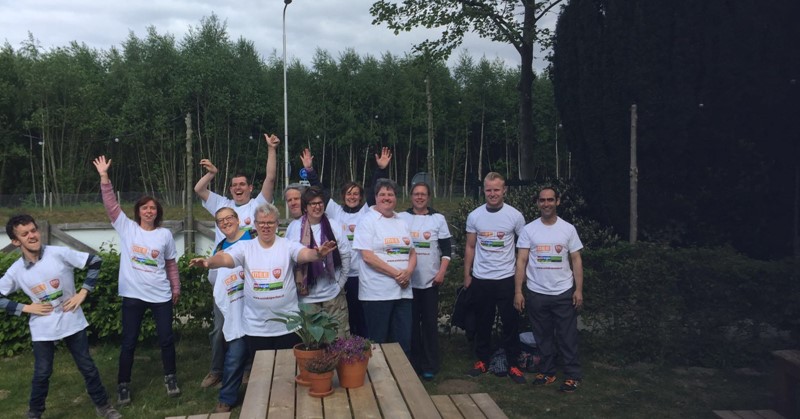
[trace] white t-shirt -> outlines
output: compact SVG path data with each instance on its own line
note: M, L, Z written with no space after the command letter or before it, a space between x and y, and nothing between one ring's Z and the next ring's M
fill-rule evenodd
M243 330L242 324L244 296L244 271L240 266L234 269L224 268L218 269L218 276L213 288L213 295L215 303L224 317L223 334L227 342L240 338L245 334Z
M523 215L516 209L505 202L501 209L495 212L488 212L485 204L472 211L468 216L466 224L466 233L475 233L477 237L474 262L472 268L473 276L480 279L497 280L512 277L515 271L515 235L518 236L525 224Z
M353 244L353 250L370 250L379 258L390 265L398 269L407 269L412 246L410 229L406 223L395 214L392 218L386 218L373 209L371 209L360 221L356 229ZM366 301L382 301L406 298L413 298L412 287L401 288L394 278L377 271L364 262L362 257L360 261L359 300Z
M249 230L255 228L255 210L258 206L268 203L260 191L257 196L241 206L237 206L235 202L231 199L226 198L209 190L209 195L207 200L203 202L203 206L213 217L219 209L226 207L232 208L238 215L240 226L240 230ZM215 224L215 243L218 243L226 237Z
M526 271L526 284L529 290L542 294L551 295L558 295L570 289L573 285L574 279L570 264L570 254L581 250L583 246L573 225L558 217L554 225L545 225L539 218L525 226L518 240L517 247L530 250Z
M171 287L165 269L165 260L170 259L176 259L177 255L174 239L170 230L160 227L150 231L145 230L126 216L124 212L120 212L119 217L111 224L119 234L121 243L120 256L119 283L119 296L133 298L152 303L161 303L172 299Z
M81 307L69 312L63 311L63 304L76 294L74 279L74 269L85 268L89 254L58 246L45 246L40 260L29 268L25 267L24 258L20 258L14 262L0 279L0 294L7 296L20 289L35 303L43 303L50 302L55 309L48 315L30 314L29 325L33 341L55 341L72 335L86 328L88 324Z
M233 258L235 265L244 267L244 303L242 327L245 335L268 337L285 335L289 333L283 323L268 320L290 312L298 311L298 300L293 270L299 254L304 247L299 243L277 236L269 249L263 248L258 238L240 243L225 251Z
M349 241L346 239L345 226L337 220L329 218L329 222L334 235L334 239L337 243L342 263L341 268L335 271L335 278L329 278L327 274L317 278L314 286L310 288L308 295L299 297L301 303L316 303L330 301L338 295L347 279L346 272L348 272L351 261L351 250ZM300 219L291 222L287 229L286 238L292 241L300 242L301 224L302 224ZM321 224L311 225L311 231L318 246L321 244Z
M355 229L362 217L370 211L369 206L363 205L361 209L354 213L345 212L342 207L331 199L326 206L326 214L329 218L338 220L345 225L346 235L351 247L353 243ZM348 277L355 277L359 276L360 262L361 257L359 252L353 250L352 254L349 272L347 274Z
M440 269L441 263L441 252L438 241L440 239L446 239L451 237L444 215L437 213L426 215L417 215L406 212L396 214L410 226L411 238L414 244L417 260L411 283L412 287L421 289L433 287L433 279Z

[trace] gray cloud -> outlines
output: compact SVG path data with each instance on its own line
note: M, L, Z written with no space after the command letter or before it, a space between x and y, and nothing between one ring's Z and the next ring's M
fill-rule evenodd
M171 33L179 42L191 28L199 26L201 19L214 13L227 24L229 36L233 40L243 37L252 41L265 59L275 53L280 56L282 49L282 22L283 2L279 0L242 0L185 0L142 2L131 0L76 0L69 2L53 0L29 0L18 2L0 0L0 25L3 29L0 35L16 49L25 41L30 31L45 49L67 45L72 41L82 42L93 48L107 50L124 42L131 30L139 37L145 37L147 26L154 26L160 34ZM296 0L287 8L287 55L309 66L316 48L326 50L335 58L348 47L363 55L368 54L378 57L387 52L400 56L411 52L413 45L429 37L438 37L438 31L421 29L396 35L384 26L373 26L369 8L374 0ZM484 56L491 61L499 57L510 66L518 66L519 58L513 47L468 35L455 57L463 50L477 58ZM542 60L543 53L537 53L536 70L541 70L546 65ZM545 22L550 28L554 25L556 17L552 12Z

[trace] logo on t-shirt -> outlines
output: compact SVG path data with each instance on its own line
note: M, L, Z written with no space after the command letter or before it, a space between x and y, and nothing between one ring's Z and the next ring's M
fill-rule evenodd
M408 237L403 237L403 242L407 245L409 245L411 242L410 238Z
M151 252L151 257L154 259L156 259L160 253L159 250L155 249L154 248Z
M354 224L350 224L348 227L350 232L354 232L356 225Z
M563 246L561 245L555 245L555 249L556 253L561 253L563 249Z
M252 221L250 217L246 217L244 221L245 225L250 225Z
M52 288L56 289L58 288L60 284L60 280L57 278L49 280L49 283Z
M497 235L498 239L503 239L504 235L505 237L505 232L500 231L502 232L497 232Z
M241 272L240 270L238 274L241 279L244 279L245 275L245 274L243 270Z
M273 276L277 279L280 279L282 272L283 271L279 268L277 268L272 271Z
M429 240L431 236L431 233L427 231L423 233L423 236L425 240Z

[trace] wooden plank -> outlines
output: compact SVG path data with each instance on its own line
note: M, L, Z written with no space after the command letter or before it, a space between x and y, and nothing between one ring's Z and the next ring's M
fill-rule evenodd
M431 398L433 402L436 406L439 412L443 419L459 419L463 417L454 403L450 397L446 395L432 395Z
M95 254L98 251L71 236L60 229L55 225L51 225L50 234L54 237L62 241L70 247L74 249L82 252L91 253Z
M213 228L209 228L204 225L201 222L195 221L195 231L196 231L212 241L212 243L215 239L215 232Z
M763 419L761 416L754 411L737 410L733 411L733 412L743 419Z
M272 382L272 389L269 402L268 417L271 419L295 419L295 391L296 361L291 349L276 351L274 372Z
M439 419L441 418L436 407L399 344L397 343L381 344L385 357L394 377L397 382L405 400L413 417L419 419Z
M508 419L504 412L502 411L489 394L485 393L476 393L469 395L478 406L486 417L492 419Z
M198 415L192 415L187 417L187 419L208 419L209 415L210 414L200 414Z
M171 416L169 417L165 417L165 419L186 419L186 416Z
M773 410L756 410L755 412L762 416L763 418L768 419L785 419L784 417L777 412Z
M231 415L231 413L229 412L225 412L223 413L215 413L210 415L209 418L210 419L229 419Z
M350 405L348 400L347 389L338 386L338 380L334 373L334 393L322 400L324 412L324 417L329 418L351 418L352 416L350 409Z
M727 411L715 410L712 412L720 418L725 419L741 419L741 417L733 412L734 411Z
M364 385L358 388L350 389L347 392L349 396L352 414L354 419L376 419L382 417L375 396L372 383L368 374L366 375ZM373 357L370 361L370 365L374 358L375 350L373 350Z
M383 417L392 419L407 418L411 418L412 416L405 402L384 356L384 352L379 345L373 348L373 355L368 364L368 370L369 374L375 394L375 399L378 401Z
M65 223L57 224L58 228L64 231L83 230L102 230L110 228L110 224L106 216L106 222L87 222L69 223Z
M467 419L481 419L485 418L485 417L481 410L468 394L458 394L450 396L453 401L458 408L462 415Z
M264 419L267 413L270 396L275 356L275 351L257 351L254 360L241 411L239 417L242 419Z
M323 399L321 398L312 397L309 393L309 387L295 385L296 389L296 418L323 419ZM296 359L292 353L292 362L296 363Z

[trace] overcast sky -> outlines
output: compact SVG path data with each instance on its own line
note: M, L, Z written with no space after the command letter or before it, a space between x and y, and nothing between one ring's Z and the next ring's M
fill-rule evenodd
M265 59L274 53L282 56L282 14L284 4L282 0L172 0L168 1L108 0L0 0L0 39L9 42L16 51L31 32L44 49L66 45L74 40L102 50L121 45L131 30L140 38L146 37L146 27L153 25L160 34L171 33L179 42L191 26L199 26L201 18L215 13L221 20L226 21L229 35L232 41L242 37L252 41ZM428 37L438 37L438 32L419 29L396 35L384 26L373 26L369 9L374 0L296 0L287 8L287 54L290 59L296 58L309 67L316 48L327 50L335 59L347 48L352 48L360 55L369 54L379 58L385 51L400 56L412 51L412 45ZM519 56L513 47L469 35L455 57L464 50L477 59L483 56L490 60L500 57L510 67L519 66ZM534 66L538 72L546 66L542 58L544 54L537 51ZM542 23L553 28L557 15L551 13Z

